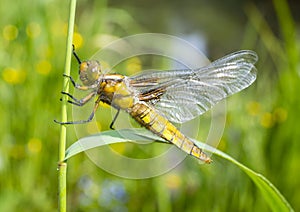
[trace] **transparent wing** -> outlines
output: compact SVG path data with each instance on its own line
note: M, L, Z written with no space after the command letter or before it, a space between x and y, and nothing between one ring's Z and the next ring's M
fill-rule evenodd
M243 50L226 56L213 62L207 66L197 69L177 70L146 72L140 74L129 78L130 84L137 92L140 100L150 103L156 108L172 122L181 123L192 119L202 114L211 108L215 104L229 95L236 93L244 89L253 83L256 78L256 69L254 65L259 58L255 52L247 50Z

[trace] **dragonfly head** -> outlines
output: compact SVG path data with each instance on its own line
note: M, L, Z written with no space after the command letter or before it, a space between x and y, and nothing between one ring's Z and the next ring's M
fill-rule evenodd
M99 62L95 60L88 60L90 61L85 61L80 63L79 67L79 71L80 79L84 85L93 85L97 81L101 74L101 66Z

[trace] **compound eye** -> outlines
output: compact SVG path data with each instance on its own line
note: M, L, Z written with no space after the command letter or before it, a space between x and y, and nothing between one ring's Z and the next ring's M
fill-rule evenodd
M82 62L80 65L79 69L79 73L84 72L88 69L89 65L89 63L87 62Z

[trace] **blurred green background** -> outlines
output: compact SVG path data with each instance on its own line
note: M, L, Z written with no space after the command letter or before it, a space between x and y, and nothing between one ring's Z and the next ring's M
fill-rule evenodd
M253 169L263 174L280 190L296 211L300 211L300 132L299 127L300 85L299 38L300 5L299 1L274 0L270 1L253 1L229 0L225 1L167 0L163 1L153 0L119 1L82 0L77 2L76 23L74 39L78 54L84 59L88 58L104 45L117 38L140 33L150 32L170 34L188 40L204 52L212 60L234 51L242 49L251 49L257 52L259 56L257 81L248 89L229 98L227 102L228 107L226 127L219 148ZM0 211L55 211L57 207L57 174L58 144L60 128L52 119L60 119L61 96L66 40L69 1L49 0L30 1L14 1L2 0L0 10L1 14L0 25L0 118ZM132 180L120 178L103 171L93 164L83 153L68 160L68 211L234 211L270 210L261 193L243 172L231 164L215 157L213 165L201 166L193 158L187 158L180 166L166 174L155 178L143 180ZM68 146L77 139L73 127L68 127ZM110 123L109 119L100 123L102 130L107 130ZM72 75L77 76L77 64L73 58ZM129 64L124 74L131 74L133 66ZM136 62L134 67L143 69L143 63ZM118 146L119 152L126 147Z

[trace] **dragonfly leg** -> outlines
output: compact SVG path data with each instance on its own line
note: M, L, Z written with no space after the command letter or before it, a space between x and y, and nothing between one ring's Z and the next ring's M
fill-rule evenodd
M120 110L119 108L118 110L110 125L110 129L115 130L113 126L119 114Z
M54 122L62 125L78 124L82 124L87 123L91 121L92 121L93 118L96 111L99 106L100 99L99 97L96 101L92 112L87 120L72 121L64 122L60 122L56 120L54 120Z
M96 88L98 86L98 82L97 82L94 84L89 86L81 85L75 82L75 81L72 76L71 76L64 74L63 75L63 76L69 78L72 84L76 89L83 90L87 90Z
M81 64L81 61L78 56L75 50L75 46L76 45L72 44L73 50L72 51L74 56L79 64Z
M72 83L75 88L77 84L78 85L72 77L65 74L63 74L63 76L69 78Z
M83 98L78 100L79 99L77 99L72 95L66 92L64 92L62 91L61 93L70 97L70 98L75 101L72 101L68 100L69 103L79 106L82 106L91 100L97 93L96 91L92 92L88 95Z

